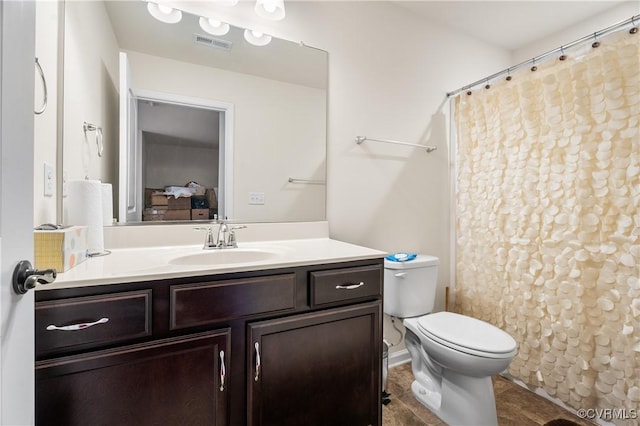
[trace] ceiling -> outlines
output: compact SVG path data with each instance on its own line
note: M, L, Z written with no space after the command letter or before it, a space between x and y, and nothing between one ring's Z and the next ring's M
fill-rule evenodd
M555 33L570 25L576 24L625 2L617 0L583 1L453 1L399 1L394 3L415 13L493 45L512 51L537 41L541 38Z

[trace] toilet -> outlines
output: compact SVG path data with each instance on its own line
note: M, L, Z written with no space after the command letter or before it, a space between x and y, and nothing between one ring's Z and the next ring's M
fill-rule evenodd
M402 319L406 329L405 344L411 358L414 380L411 386L412 392L416 399L449 425L497 425L497 417L491 376L506 370L517 351L516 342L509 334L498 328L481 320L450 312L432 313L435 300L438 258L420 254L412 261L398 262L385 259L384 282L384 313Z

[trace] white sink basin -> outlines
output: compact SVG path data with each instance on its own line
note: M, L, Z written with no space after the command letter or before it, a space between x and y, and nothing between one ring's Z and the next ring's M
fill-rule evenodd
M251 263L273 259L282 254L278 251L263 249L235 248L229 249L215 249L208 251L203 251L198 253L180 256L169 260L169 264L180 265L191 265L195 266L202 265L208 265L232 263L234 264L241 263Z

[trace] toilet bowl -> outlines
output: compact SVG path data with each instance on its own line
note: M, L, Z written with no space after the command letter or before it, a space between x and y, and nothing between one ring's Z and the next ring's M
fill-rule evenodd
M406 329L405 344L410 355L415 380L410 387L417 400L450 425L497 425L497 417L491 376L505 370L517 352L516 342L509 334L492 325L477 319L449 312L432 313L434 303L438 260L431 256L418 256L414 261L401 263L385 260L385 296L384 309L385 313L402 319Z

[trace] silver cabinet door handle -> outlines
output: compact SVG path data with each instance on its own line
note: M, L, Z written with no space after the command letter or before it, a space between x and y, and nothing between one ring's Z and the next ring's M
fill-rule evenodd
M255 372L254 381L258 382L260 372L261 362L259 348L259 344L257 341L254 345L256 353L256 359Z
M61 326L51 325L47 326L46 329L47 330L75 331L82 330L99 324L103 324L109 322L109 318L104 317L94 322L74 324L65 326Z
M336 289L340 289L351 290L356 289L360 287L365 285L365 283L364 282L360 282L356 284L350 284L350 283L338 285L337 284Z
M220 391L224 391L225 378L226 374L226 370L225 366L224 359L225 354L224 351L220 351L219 355L220 357L221 366L220 371Z

